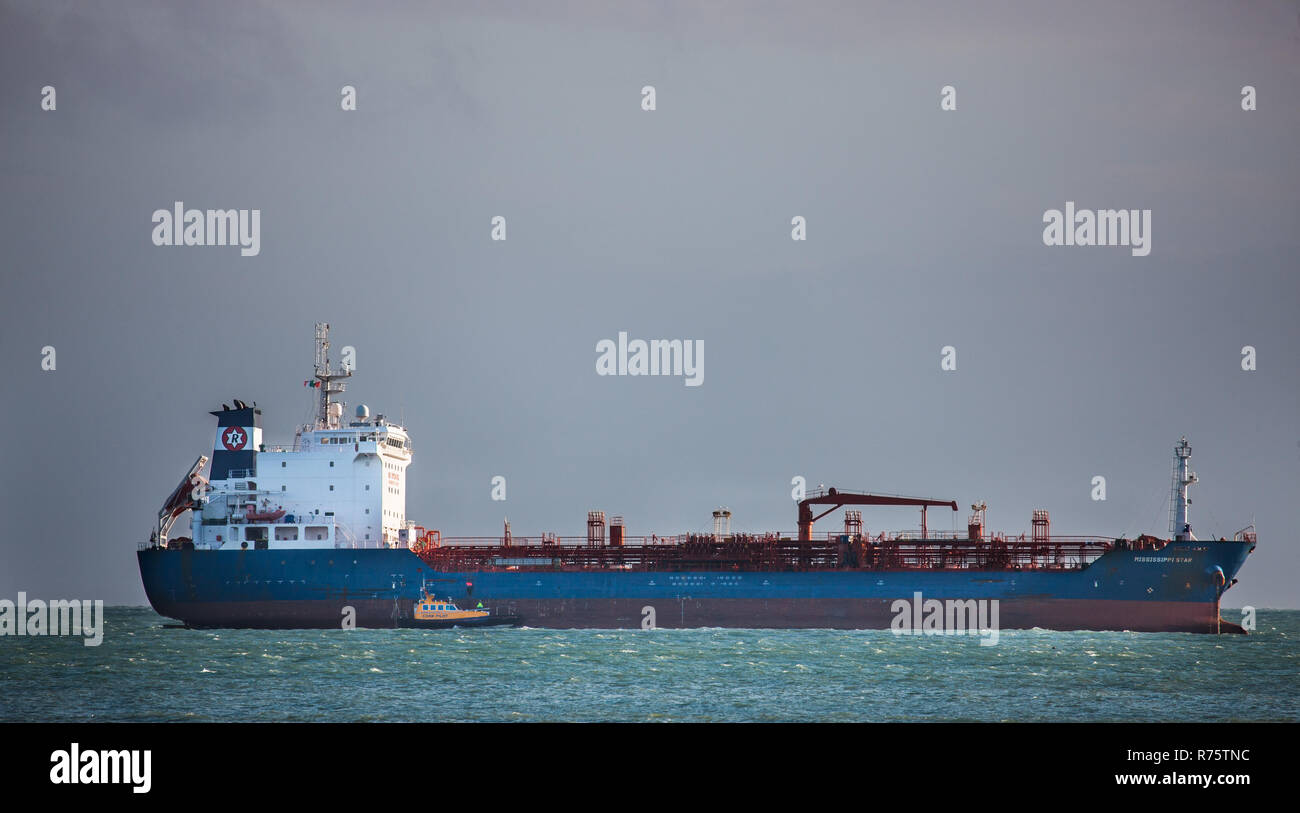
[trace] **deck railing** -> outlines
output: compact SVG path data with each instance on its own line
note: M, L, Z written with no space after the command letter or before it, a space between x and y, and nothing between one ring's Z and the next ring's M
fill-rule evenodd
M706 534L681 537L639 537L626 540L623 546L587 544L585 537L512 538L508 546L500 538L484 537L443 538L441 546L424 548L417 552L431 567L440 570L589 570L842 570L1006 570L1061 571L1082 569L1113 548L1113 540L1093 537L1059 537L1047 542L999 538L981 541L892 538L881 541L830 534L829 538L804 541L777 534L741 535L718 538Z

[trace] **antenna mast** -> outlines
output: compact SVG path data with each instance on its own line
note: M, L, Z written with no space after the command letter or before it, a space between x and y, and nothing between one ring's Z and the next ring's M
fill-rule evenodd
M1175 461L1172 485L1173 520L1170 532L1174 541L1196 540L1190 529L1188 509L1191 502L1187 494L1187 487L1198 482L1197 474L1189 471L1189 461L1191 454L1191 448L1184 435L1174 450Z
M317 418L317 428L332 428L336 419L330 414L331 396L342 394L346 386L341 380L351 376L351 370L345 367L340 369L331 370L329 358L329 323L315 323L315 377L320 383L319 402Z

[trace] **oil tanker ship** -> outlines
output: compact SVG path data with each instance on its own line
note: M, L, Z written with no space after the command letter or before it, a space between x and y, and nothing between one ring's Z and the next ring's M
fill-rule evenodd
M1220 600L1257 542L1252 525L1226 539L1197 539L1188 518L1191 449L1185 438L1175 447L1169 538L1144 535L1134 538L1054 536L1047 511L1034 511L1029 537L989 533L983 503L974 504L965 532L936 532L928 528L929 509L959 511L955 501L828 489L813 490L799 502L796 533L732 533L729 511L715 510L713 534L630 536L622 518L589 511L585 536L514 537L507 522L501 537L452 538L412 522L405 514L405 482L414 451L406 429L361 405L346 419L340 397L351 369L331 367L327 324L317 324L313 389L316 402L314 421L298 428L291 445L266 444L262 438L261 410L238 400L213 412L217 425L212 456L201 455L164 502L150 536L136 552L147 597L157 612L191 627L296 628L410 626L418 603L429 594L512 618L526 626L556 628L721 627L879 629L897 623L899 601L997 602L1002 629L1244 632L1239 625L1220 618ZM904 506L920 510L920 530L872 534L861 523L863 506ZM843 508L843 528L817 535L814 523ZM169 536L177 520L190 514L190 536Z

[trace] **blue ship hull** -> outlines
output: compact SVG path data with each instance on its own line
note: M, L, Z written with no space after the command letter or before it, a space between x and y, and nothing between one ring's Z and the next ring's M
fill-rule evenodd
M1111 550L1080 571L964 570L678 571L542 570L447 572L433 570L412 551L396 549L346 549L221 551L148 549L138 552L143 584L155 611L194 627L339 628L350 615L360 627L395 627L409 620L422 586L453 601L480 601L495 613L518 617L525 626L557 628L715 627L877 629L890 627L897 615L894 605L899 599L998 600L1000 628L1213 632L1242 631L1238 625L1219 620L1219 600L1255 545L1247 542L1179 541L1158 550Z

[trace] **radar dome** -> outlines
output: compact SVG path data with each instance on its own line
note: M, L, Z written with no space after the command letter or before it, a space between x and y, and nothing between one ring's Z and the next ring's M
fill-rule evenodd
M370 412L368 406L362 404L357 406L356 411L356 417L359 419L364 420L369 418Z

